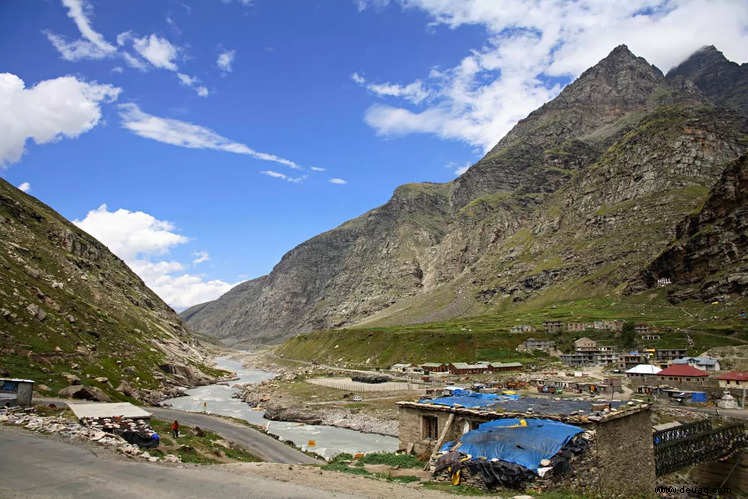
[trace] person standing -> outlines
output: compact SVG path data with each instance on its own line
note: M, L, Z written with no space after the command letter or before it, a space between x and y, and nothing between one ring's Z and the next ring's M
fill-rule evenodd
M175 419L171 425L171 431L172 435L175 439L179 437L179 424L177 420L176 421Z

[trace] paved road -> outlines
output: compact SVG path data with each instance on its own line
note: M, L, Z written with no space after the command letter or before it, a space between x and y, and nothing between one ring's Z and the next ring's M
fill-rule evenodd
M48 437L29 433L16 429L0 427L0 469L3 475L0 481L0 497L17 498L61 497L66 498L102 498L111 499L141 497L176 498L203 498L208 497L231 498L235 497L304 498L356 497L251 475L233 472L214 466L168 466L128 460L112 455L109 450L77 446Z
M170 421L176 419L182 424L190 426L199 426L204 429L217 433L227 440L245 448L265 461L288 464L320 464L321 462L253 428L218 417L204 414L187 412L174 409L153 407L144 408L153 414L158 419Z
M181 423L190 426L199 426L203 429L213 431L228 440L244 448L265 461L286 464L322 464L322 461L315 459L300 451L248 426L232 422L226 419L205 414L187 412L168 408L148 407L144 406L144 409L150 412L158 419L169 421L176 419ZM65 404L75 403L68 400L47 398L38 400L43 403Z

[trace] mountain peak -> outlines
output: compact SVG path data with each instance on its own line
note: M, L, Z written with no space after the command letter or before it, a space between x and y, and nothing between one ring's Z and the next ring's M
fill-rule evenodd
M580 75L578 79L567 87L559 96L559 104L566 105L577 102L583 102L587 105L594 103L605 103L628 108L637 107L643 104L654 89L663 83L664 77L660 70L649 63L643 58L633 54L625 44L617 46L603 59Z
M692 54L687 59L667 73L667 79L673 81L680 79L689 80L695 84L701 92L715 103L723 106L732 108L748 115L748 64L740 65L727 59L715 46L711 45L701 48Z

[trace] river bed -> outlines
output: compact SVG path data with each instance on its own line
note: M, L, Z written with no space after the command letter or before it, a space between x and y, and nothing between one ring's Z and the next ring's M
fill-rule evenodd
M398 439L394 437L360 432L348 429L322 425L309 425L292 422L270 421L263 417L264 411L255 410L239 399L232 398L236 390L231 386L239 384L255 384L274 377L274 373L265 371L245 368L241 362L227 357L215 358L216 367L235 372L240 379L228 382L229 386L218 384L208 385L187 390L186 396L165 400L172 408L193 412L203 412L242 419L256 425L265 427L269 433L277 436L283 440L289 440L303 450L309 450L329 459L340 453L375 452L379 451L390 452L398 449Z

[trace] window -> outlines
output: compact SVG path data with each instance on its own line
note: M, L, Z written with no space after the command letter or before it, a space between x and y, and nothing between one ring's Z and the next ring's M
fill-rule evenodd
M427 416L423 415L422 418L422 438L427 439L434 440L438 440L438 418L435 416Z

